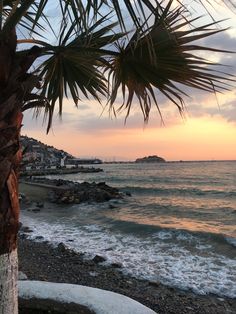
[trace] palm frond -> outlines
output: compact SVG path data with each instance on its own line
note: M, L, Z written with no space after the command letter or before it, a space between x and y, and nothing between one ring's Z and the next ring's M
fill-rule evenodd
M226 52L222 50L200 46L191 43L201 39L218 33L224 30L212 29L216 22L185 30L193 20L189 20L179 23L179 16L183 14L184 7L180 7L172 10L170 4L163 12L159 19L156 20L152 27L138 34L134 34L127 44L119 45L119 55L113 58L107 68L108 77L110 84L110 99L109 97L110 110L115 111L115 101L119 90L123 96L123 103L117 110L125 110L128 117L134 97L138 99L144 118L144 122L148 121L150 111L152 106L156 106L160 114L160 109L158 101L158 93L165 95L169 100L177 106L182 115L184 107L184 96L186 96L184 89L179 87L179 84L213 93L229 89L229 83L235 79L225 73L214 70L215 64L206 60L190 52L195 52L203 50L211 51ZM173 0L168 3L172 4Z
M10 0L8 1L1 1L2 5L0 5L0 38L6 37L11 30L18 29L19 33L25 30L30 34L34 34L38 36L42 36L42 33L45 32L45 28L42 22L44 21L50 28L50 24L44 12L45 7L49 0L42 0L34 1L30 0L24 1L16 1Z
M52 47L46 46L42 40L40 44L44 46L44 55L49 56L41 65L38 71L38 75L43 79L43 87L40 95L46 98L50 104L52 114L57 101L59 105L59 114L62 113L63 98L71 96L76 106L82 94L87 98L92 97L99 101L101 96L107 96L107 86L105 77L101 67L106 61L104 55L112 54L112 51L103 49L120 38L124 34L115 34L111 31L116 24L102 26L103 18L96 25L81 31L80 33L75 32L73 26L66 30L59 38L60 45ZM49 127L52 120L49 120Z

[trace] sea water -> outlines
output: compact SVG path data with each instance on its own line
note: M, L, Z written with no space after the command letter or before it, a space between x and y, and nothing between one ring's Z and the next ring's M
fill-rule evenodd
M236 297L236 162L172 162L174 163L138 164L108 164L98 165L105 171L98 173L64 175L59 177L67 180L95 182L104 181L111 186L119 188L124 194L123 199L96 204L80 204L47 208L38 213L33 213L24 211L21 218L22 222L33 229L32 239L40 236L55 244L62 242L77 251L84 252L86 257L90 258L97 254L106 257L106 263L120 262L123 266L122 271L138 278L163 282L161 283L202 294L212 293L221 296ZM132 196L125 195L128 191Z

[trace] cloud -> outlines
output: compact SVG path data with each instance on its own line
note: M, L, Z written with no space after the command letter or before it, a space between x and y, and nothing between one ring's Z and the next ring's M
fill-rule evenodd
M78 106L78 110L89 110L90 108L90 106L85 104L79 104Z
M204 115L215 116L219 116L223 117L226 121L236 123L236 100L228 102L227 102L221 105L213 107L204 107L204 105L198 104L199 105L193 104L188 108L189 115L192 117L203 117Z
M236 100L229 102L220 107L220 112L221 116L223 116L227 121L236 123Z

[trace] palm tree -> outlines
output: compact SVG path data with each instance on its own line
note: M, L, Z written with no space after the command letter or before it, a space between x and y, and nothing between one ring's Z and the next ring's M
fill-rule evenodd
M125 110L128 116L134 99L138 99L145 121L148 120L151 105L156 106L160 114L158 94L163 94L178 107L182 115L184 108L184 85L214 93L227 90L234 79L225 73L214 70L215 64L202 58L194 52L199 51L220 51L216 48L202 47L196 44L197 40L210 36L223 31L215 26L216 22L212 19L207 25L193 26L197 19L190 16L183 1L179 1L179 6L173 5L173 0L107 1L58 0L53 2L56 18L53 23L49 18L52 2L45 0L0 0L0 208L0 313L17 313L17 292L16 288L17 268L17 235L19 222L18 179L21 154L19 139L24 111L34 108L37 115L43 110L48 122L47 131L51 128L53 112L57 108L61 115L64 97L71 97L76 106L82 97L92 97L100 102L105 99L111 111ZM116 109L115 102L118 92L123 96L123 104ZM208 10L212 1L194 0ZM234 8L234 1L224 0L223 3Z

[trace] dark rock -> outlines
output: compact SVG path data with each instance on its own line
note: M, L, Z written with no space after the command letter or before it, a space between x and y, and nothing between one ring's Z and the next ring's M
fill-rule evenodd
M130 192L125 192L126 197L127 196L131 196L130 197L132 196Z
M109 204L109 208L112 209L118 208L117 207L111 204Z
M58 246L57 246L60 251L63 252L67 251L67 249L64 243L59 243Z
M27 211L37 212L41 210L39 209L42 208L38 206L38 202L34 202L30 204L32 205L31 206L27 208Z
M21 234L20 232L19 237L21 239L26 239L27 238L26 234Z
M27 226L22 226L21 228L21 232L27 233L31 233L34 231L32 230Z
M106 251L112 251L114 249L111 247L106 249L104 250Z
M107 260L106 259L106 258L102 256L97 255L91 260L96 263L96 264L101 263Z
M151 286L158 287L160 286L160 283L155 281L150 281L147 283Z
M112 263L111 266L115 268L122 268L123 267L122 263L116 262L114 263Z
M30 211L35 212L40 212L41 211L40 208L37 207L35 208L30 209ZM29 212L29 209L28 210Z
M44 203L42 202L37 202L36 206L39 208L43 208L44 207Z

